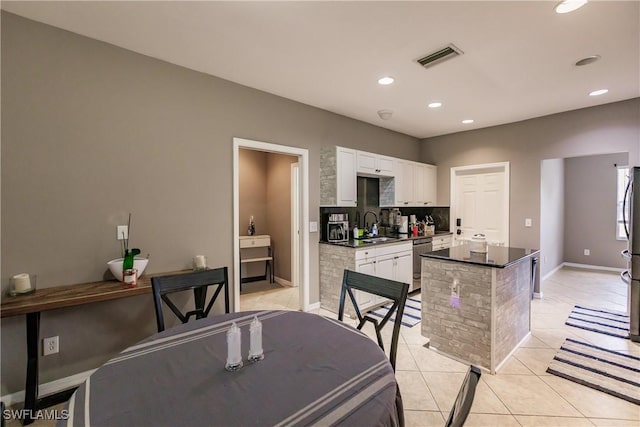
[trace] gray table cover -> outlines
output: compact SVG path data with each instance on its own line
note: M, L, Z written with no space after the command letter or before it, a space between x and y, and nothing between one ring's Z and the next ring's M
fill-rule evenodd
M348 426L395 426L399 424L396 403L397 383L391 366L386 356L375 342L357 330L341 322L318 315L292 311L262 311L233 313L194 321L155 335L127 349L93 373L78 389L68 403L70 418L58 426L256 426L341 425ZM227 372L224 367L227 355L226 332L234 320L242 330L242 353L245 367L236 372ZM264 360L254 363L246 361L249 348L249 325L255 313L263 324Z

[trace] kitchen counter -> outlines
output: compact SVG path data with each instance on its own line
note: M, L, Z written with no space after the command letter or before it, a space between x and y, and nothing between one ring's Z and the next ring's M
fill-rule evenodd
M431 237L449 235L453 232L443 231L437 231L434 235L424 236L413 236L402 234L381 235L376 238L350 239L344 242L334 242L320 241L321 244L335 245L344 247L359 248L373 246L377 246L409 241Z
M489 246L487 254L471 253L469 244L421 254L422 324L421 334L429 339L431 347L458 360L485 368L494 373L530 334L533 259L539 257L539 251L518 248Z
M487 253L479 253L471 252L469 243L463 245L421 254L422 257L434 258L453 261L499 268L504 268L516 263L524 258L539 254L540 251L536 249L528 249L498 246L493 246L489 245Z

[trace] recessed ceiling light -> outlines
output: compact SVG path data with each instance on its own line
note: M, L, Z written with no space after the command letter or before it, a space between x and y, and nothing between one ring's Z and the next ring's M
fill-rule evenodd
M591 64L601 59L601 55L593 55L581 59L576 62L575 65L578 66L582 66L586 65Z
M394 78L389 76L386 76L379 79L378 82L381 85L388 85L392 84L395 80Z
M389 120L392 116L393 115L393 111L392 110L384 109L383 110L379 110L377 113L381 119L385 120Z
M472 119L466 119L461 121L463 122L461 123L466 124L470 124L474 122L474 120Z
M429 103L428 106L430 108L438 108L442 106L442 103L440 102L431 102L433 103Z
M587 0L564 0L557 4L555 8L556 13L562 14L571 12L576 10L583 6L587 3Z
M608 92L608 89L599 89L601 90L596 90L589 93L590 96L597 96L602 95Z

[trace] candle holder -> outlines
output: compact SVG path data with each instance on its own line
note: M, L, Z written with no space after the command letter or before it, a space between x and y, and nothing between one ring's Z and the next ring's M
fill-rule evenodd
M193 259L193 270L196 271L206 270L207 268L207 261L205 256L203 255L196 255Z
M12 276L10 280L10 284L9 295L12 296L26 295L35 292L36 288L36 282L37 276L34 274L23 273Z

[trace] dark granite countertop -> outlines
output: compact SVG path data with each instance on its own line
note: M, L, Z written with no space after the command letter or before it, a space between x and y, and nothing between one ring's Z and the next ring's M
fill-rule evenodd
M522 259L539 253L539 249L528 249L488 245L488 253L474 253L470 252L470 244L463 244L463 245L421 254L422 257L432 258L467 263L490 267L503 268L515 263Z
M404 234L400 234L382 235L376 238L351 239L345 242L334 242L320 241L320 243L347 247L357 248L383 245L415 240L416 239L422 239L426 237L432 237L444 235L451 235L453 232L443 231L437 231L433 236L412 236Z

